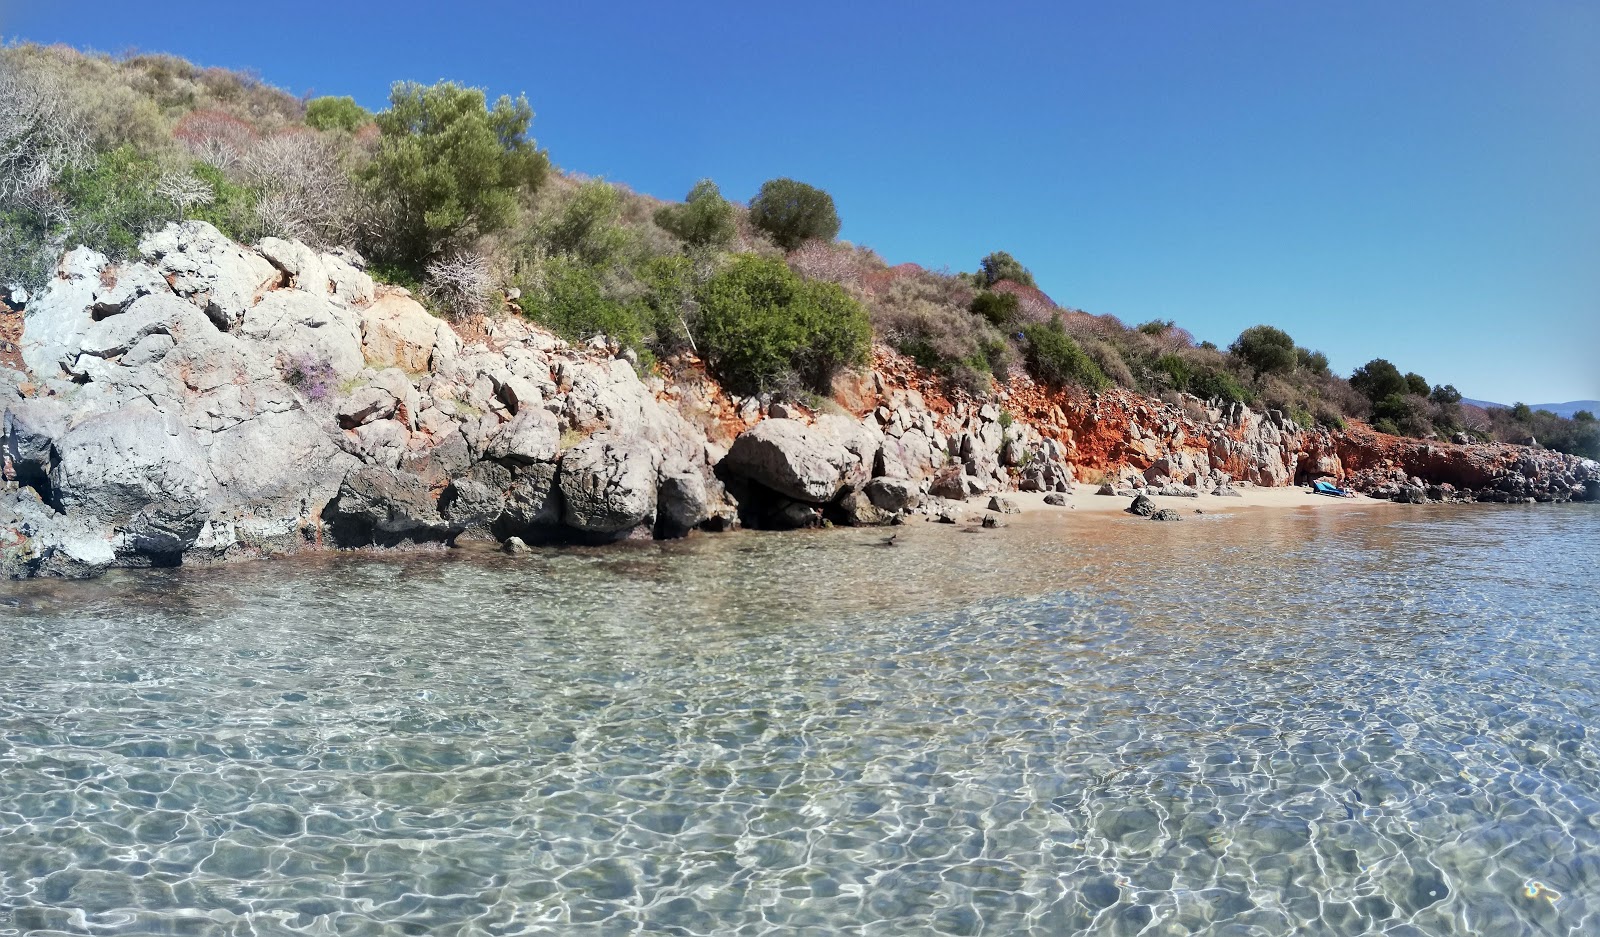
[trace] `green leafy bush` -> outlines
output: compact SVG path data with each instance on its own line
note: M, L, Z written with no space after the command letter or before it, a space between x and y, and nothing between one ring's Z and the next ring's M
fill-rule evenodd
M1330 367L1326 355L1320 352L1296 347L1297 367L1319 377L1325 377L1331 375Z
M600 278L593 268L572 257L557 255L546 260L541 269L541 282L525 290L523 306L528 315L562 337L578 343L601 333L622 346L639 348L648 332L640 308L617 302L607 296Z
M982 286L990 287L1001 281L1008 281L1032 288L1036 288L1034 277L1028 269L1007 252L997 251L986 255L980 262L979 279Z
M1189 392L1203 399L1220 399L1226 402L1249 402L1254 396L1232 373L1220 368L1212 368L1200 371L1193 375L1189 383Z
M749 217L752 224L765 233L780 247L787 251L795 249L807 240L816 239L832 240L839 232L840 222L832 197L825 191L793 179L779 178L764 183L750 204Z
M657 225L693 248L722 248L732 242L737 232L737 226L734 206L723 197L715 183L705 178L693 187L682 204L665 206L656 211L654 218Z
M186 214L190 218L209 222L225 235L237 241L248 242L255 240L258 233L258 224L256 212L257 193L230 180L221 170L203 163L195 163L190 172L208 187L211 193L209 200L189 210Z
M872 334L865 310L836 284L803 280L779 260L744 254L708 280L701 292L699 346L714 372L732 389L743 394L764 391L795 392L802 386L827 394L833 377L840 368L864 361Z
M1297 350L1293 339L1285 332L1272 326L1258 325L1244 330L1228 350L1247 365L1258 375L1289 372L1296 367L1298 360Z
M1385 359L1377 358L1358 368L1353 372L1349 380L1350 385L1375 405L1388 397L1408 393L1411 386L1394 365Z
M388 230L370 246L369 253L419 271L429 259L474 238L503 229L513 217L518 190L537 186L548 169L547 157L526 135L533 113L525 98L501 97L491 110L481 90L444 82L429 87L403 81L393 86L389 108L375 117L382 138L364 175L374 200L384 208Z
M173 204L155 193L162 173L156 161L127 144L101 154L85 169L70 168L61 175L57 190L70 211L69 229L64 240L68 245L83 244L117 261L134 255L139 241L145 233L162 227L177 216Z
M1180 391L1187 390L1193 375L1193 370L1187 360L1178 354L1165 354L1156 359L1154 364L1155 370L1164 375L1173 389Z
M1024 327L1023 333L1027 343L1026 356L1028 367L1035 380L1053 386L1080 386L1093 391L1101 391L1111 386L1111 382L1102 371L1064 330L1060 317L1056 316L1047 324L1035 323Z
M548 253L571 255L584 264L594 267L604 267L617 263L628 247L629 234L618 223L622 200L620 190L601 180L590 180L579 185L542 228L541 236Z
M983 290L974 297L970 308L972 313L979 315L997 328L1004 329L1016 321L1019 311L1019 302L1016 294Z
M305 123L316 130L352 132L372 121L372 115L348 96L323 96L311 100L306 106Z

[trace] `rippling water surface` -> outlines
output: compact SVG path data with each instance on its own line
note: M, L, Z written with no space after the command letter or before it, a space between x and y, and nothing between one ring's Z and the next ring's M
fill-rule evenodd
M151 571L92 583L0 585L0 933L181 934L1595 934L1600 927L1600 513L1591 507L1254 514L1165 525L1064 516L973 534L917 523L886 548L879 532L727 536L593 552L318 559L209 570Z

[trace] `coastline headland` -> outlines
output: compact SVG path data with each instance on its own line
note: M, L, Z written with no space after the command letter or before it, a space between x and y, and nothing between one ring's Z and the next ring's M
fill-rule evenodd
M1255 497L1324 477L1371 498L1417 503L1600 500L1600 463L1532 447L1401 439L1355 424L1344 430L1304 429L1282 414L1185 396L1172 403L1117 389L1096 394L1056 390L1013 377L987 402L948 396L937 378L884 346L875 346L870 367L837 380L834 395L811 406L728 394L690 354L663 360L643 374L629 353L601 339L575 346L510 313L460 327L433 316L403 289L376 286L358 256L268 237L254 248L234 243L205 223L190 220L146 237L137 261L118 265L83 247L65 255L47 289L6 323L18 341L0 371L5 491L0 494L0 566L8 578L91 576L110 568L222 562L303 550L492 541L507 545L679 537L696 530L894 524L914 515L960 519L1015 490L1054 508L1075 509L1091 491L1119 509L1139 493L1195 505L1315 503L1310 495Z

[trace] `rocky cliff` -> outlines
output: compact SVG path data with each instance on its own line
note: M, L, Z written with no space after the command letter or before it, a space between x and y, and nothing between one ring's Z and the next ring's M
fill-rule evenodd
M989 402L951 401L927 374L881 348L871 369L818 411L725 394L692 357L670 360L646 378L602 341L574 347L510 314L458 330L431 315L402 290L376 287L356 256L273 239L247 249L200 222L186 222L146 238L138 262L116 265L85 248L68 253L48 289L28 304L9 367L0 368L5 492L0 497L0 565L8 576L84 576L112 567L212 563L312 548L446 544L474 538L517 544L681 536L696 529L887 523L912 510L939 510L943 501L1009 489L1067 491L1080 471L1106 476L1112 488L1225 494L1237 483L1275 486L1327 475L1400 499L1559 500L1600 497L1600 466L1521 446L1470 447L1298 428L1278 414L1157 401L1121 392L1075 397L1016 380Z

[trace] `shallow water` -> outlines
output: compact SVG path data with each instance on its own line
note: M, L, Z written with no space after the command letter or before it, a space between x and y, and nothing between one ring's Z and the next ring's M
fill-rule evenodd
M96 583L0 585L0 933L365 934L1584 934L1600 929L1600 512L1589 506L1377 508L1368 513L1266 512L1169 524L1056 515L976 534L914 523L887 549L878 531L707 537L685 543L535 554L317 558L230 568L122 574Z

